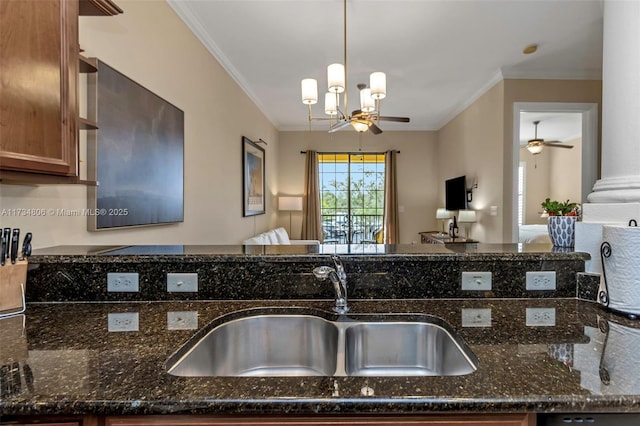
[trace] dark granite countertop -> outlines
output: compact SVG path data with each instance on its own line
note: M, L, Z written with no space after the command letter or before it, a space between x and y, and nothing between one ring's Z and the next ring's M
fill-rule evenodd
M352 302L352 313L427 313L444 319L455 329L479 359L478 370L468 375L447 377L176 377L165 372L165 361L196 333L223 314L254 307L294 306L330 310L331 301L198 301L28 304L26 315L0 320L0 365L19 365L20 379L14 377L11 388L3 387L0 397L0 412L5 415L42 414L244 413L249 414L278 413L370 413L562 411L640 411L640 324L605 311L595 303L571 299L511 299L445 300L384 300ZM108 332L108 314L138 312L138 331ZM197 329L168 329L168 316L197 311ZM549 326L527 326L527 309L552 309L528 312L546 315ZM480 327L473 321L478 312L469 309L490 309L491 326ZM362 387L373 389L374 396L363 396ZM27 329L22 332L23 318Z
M325 260L329 255L338 254L353 261L370 261L407 260L435 261L468 259L477 261L526 259L531 260L589 260L591 255L566 248L553 247L549 244L405 244L401 245L361 244L343 245L326 244L322 245L248 245L181 245L95 246L58 246L34 250L29 262L36 263L76 263L80 262L107 263L166 262L175 262L177 258L182 262L201 262L254 261L265 258L272 262L296 262L303 258L310 261Z

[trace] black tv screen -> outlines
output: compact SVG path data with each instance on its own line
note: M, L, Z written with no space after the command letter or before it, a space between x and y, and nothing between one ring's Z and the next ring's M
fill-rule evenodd
M445 181L445 208L450 211L462 210L466 209L466 179L464 175L459 177L453 178Z

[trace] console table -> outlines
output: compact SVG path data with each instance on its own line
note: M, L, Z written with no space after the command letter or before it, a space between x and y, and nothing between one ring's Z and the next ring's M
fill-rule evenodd
M437 231L428 231L424 232L420 232L421 242L423 244L474 244L480 242L476 240L459 237L452 238L447 234L443 236Z

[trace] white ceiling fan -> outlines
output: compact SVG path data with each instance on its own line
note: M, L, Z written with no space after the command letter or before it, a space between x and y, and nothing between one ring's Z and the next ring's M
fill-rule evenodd
M358 132L370 131L376 135L382 133L382 129L377 125L379 121L411 122L409 117L380 116L380 100L386 97L386 75L382 72L371 72L369 86L363 83L357 85L360 95L360 109L352 111L351 115L347 115L347 95L346 91L347 83L347 33L346 0L343 0L344 26L344 64L330 64L327 69L328 83L328 91L325 95L325 113L330 117L316 117L312 115L311 105L317 103L318 98L317 87L317 80L310 78L303 79L301 84L302 94L302 102L308 105L308 114L309 124L313 120L329 120L329 133L335 132L350 125ZM340 108L340 93L343 93L344 113Z
M538 154L542 151L544 147L549 147L570 149L574 146L565 144L560 141L546 141L543 139L537 137L537 129L540 122L539 120L533 122L535 129L534 139L529 140L527 144L522 147L524 150L525 148L534 155Z

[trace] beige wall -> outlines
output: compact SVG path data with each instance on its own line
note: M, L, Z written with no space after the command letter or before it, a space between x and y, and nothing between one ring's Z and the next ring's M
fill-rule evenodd
M80 40L86 56L95 56L183 110L185 114L185 188L184 222L180 224L88 233L85 218L52 216L3 218L3 226L19 227L34 232L34 247L69 244L193 244L236 243L275 224L276 218L273 194L278 192L277 180L278 134L274 127L175 14L165 2L119 0L118 4L126 13L115 17L84 17L80 19ZM242 218L241 139L243 135L255 140L261 138L269 142L266 152L267 215ZM86 188L78 185L26 186L0 185L1 208L50 208L81 209L86 207Z
M550 150L546 150L536 156L532 155L528 150L520 150L520 161L526 163L525 187L525 207L524 224L547 224L547 219L539 217L542 209L541 205L542 201L551 196L550 191L551 173L550 169L551 165L550 159L553 154Z
M502 163L503 159L503 134L504 120L502 114L503 95L504 87L503 82L499 82L476 101L438 131L438 162L439 172L438 201L440 205L444 205L444 180L465 174L468 187L477 179L478 188L473 189L473 200L467 208L477 211L477 223L472 225L472 237L486 243L502 243L502 222L503 214L501 189L503 177ZM490 206L498 206L498 215L492 217L489 213Z
M436 150L436 132L416 132L386 131L379 135L373 135L369 133L359 134L353 131L346 130L331 134L319 131L311 132L280 132L279 163L278 177L279 187L283 194L294 195L302 195L304 186L304 155L299 151L311 149L321 152L381 152L392 149L401 151L397 158L398 204L405 211L399 213L400 223L400 243L407 244L419 241L419 232L439 229L435 219L435 211L438 206L437 199L438 188L445 184L438 176L438 164ZM301 214L293 213L293 237L299 237L301 228ZM289 222L289 213L281 213L279 224L288 228Z

